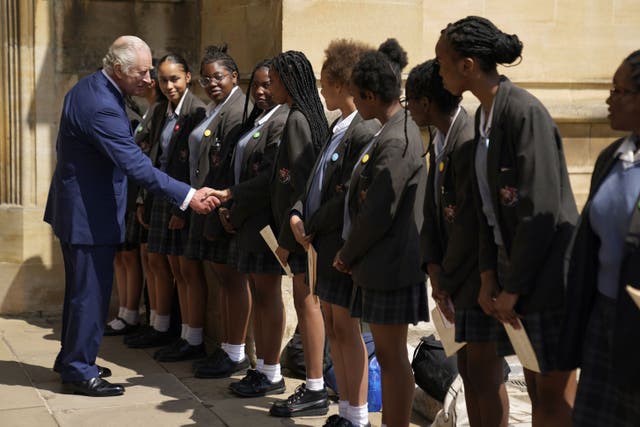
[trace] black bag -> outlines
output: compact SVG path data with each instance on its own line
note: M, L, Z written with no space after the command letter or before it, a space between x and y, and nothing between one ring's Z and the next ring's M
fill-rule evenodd
M419 344L414 352L412 364L416 384L428 394L439 401L443 402L451 385L458 374L456 354L447 358L440 340L435 339L434 334L426 337L422 337Z
M306 371L304 359L304 355L301 337L297 327L293 336L282 351L280 361L282 367L287 369L291 374L303 379L306 377ZM323 374L325 385L333 390L337 394L339 393L332 361L327 340L325 343L323 362ZM371 332L362 334L367 350L369 361L375 354L375 348Z

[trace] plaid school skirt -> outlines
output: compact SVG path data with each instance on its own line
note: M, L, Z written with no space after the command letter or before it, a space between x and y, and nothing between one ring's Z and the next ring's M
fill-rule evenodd
M307 272L307 257L306 253L301 254L295 253L291 253L288 259L288 263L292 272L294 275Z
M142 226L139 224L136 213L136 209L131 211L127 211L125 215L125 241L120 245L119 250L129 251L138 248L141 241L141 232Z
M583 351L583 359L573 414L573 426L578 427L598 427L605 426L628 427L637 427L640 423L640 387L636 385L633 389L623 389L614 382L614 374L612 364L612 349L616 301L600 294L596 299L595 305L588 322ZM627 366L629 370L638 368L632 366Z
M543 311L528 313L521 316L521 321L528 335L535 353L537 357L540 369L542 373L557 369L557 350L564 317L564 308L557 308ZM499 325L496 340L497 352L499 356L513 355L515 352L511 344L507 334L502 325ZM497 264L498 266L498 280L502 281L509 266L507 255L503 247L499 247Z
M322 301L337 305L349 309L350 307L354 286L350 275L341 273L328 277L318 276L315 291L315 293Z
M205 216L199 214L194 211L190 211L190 225L185 242L184 255L186 258L194 260L200 260L204 259L206 240L203 235L203 225Z
M360 318L367 323L380 324L416 324L421 321L428 321L427 294L426 283L422 282L415 285L386 291L366 289L355 285L351 305L351 316Z
M189 221L187 220L184 228L179 230L171 230L168 228L172 210L174 205L166 199L159 197L155 197L151 209L151 213L148 234L148 251L154 253L179 256L183 255L186 238L189 228Z
M494 317L486 315L481 308L475 307L466 309L455 308L455 340L458 342L495 342L499 331L503 327Z
M284 272L276 258L271 251L260 253L246 251L241 248L236 238L232 238L229 245L228 264L232 266L239 272L243 274L259 274L284 275Z

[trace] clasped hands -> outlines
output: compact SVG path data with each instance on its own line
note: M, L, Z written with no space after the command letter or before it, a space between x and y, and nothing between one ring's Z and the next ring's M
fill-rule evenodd
M519 329L518 319L519 317L514 308L517 302L519 295L501 290L499 290L495 271L491 270L481 273L481 286L478 297L478 302L482 309L486 314L494 317L503 323L510 323L515 329Z
M202 187L196 191L189 204L192 209L199 214L208 214L222 203L221 199L212 194L216 190L206 187Z

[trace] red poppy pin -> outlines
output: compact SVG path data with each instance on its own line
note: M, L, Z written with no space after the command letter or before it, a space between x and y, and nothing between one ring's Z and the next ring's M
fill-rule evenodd
M174 128L174 132L178 132L180 129L180 124L176 124Z
M289 170L285 168L281 168L279 171L279 180L281 184L286 184L290 182L290 172Z
M501 202L503 206L508 207L513 207L519 202L519 197L517 188L506 186L500 189L499 193Z

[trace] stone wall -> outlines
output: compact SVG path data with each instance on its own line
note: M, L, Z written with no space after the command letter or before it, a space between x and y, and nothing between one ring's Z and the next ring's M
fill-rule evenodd
M638 48L640 4L637 0L509 0L450 0L445 3L426 0L34 0L6 0L0 3L0 60L2 100L0 104L0 282L0 313L58 311L62 300L63 276L59 245L41 220L55 157L55 139L63 96L78 78L96 69L110 42L121 33L137 34L149 42L156 57L173 50L185 55L196 71L204 46L227 41L245 82L255 62L284 50L297 49L307 53L318 75L325 48L332 39L342 37L359 39L376 46L389 37L396 37L409 53L409 68L433 56L433 47L441 29L450 22L470 14L487 16L506 32L517 33L525 44L522 64L500 70L541 99L557 121L563 135L573 185L579 204L583 204L594 159L603 147L618 136L607 127L605 101L612 74L625 55ZM465 95L464 106L473 111L477 105L471 95Z

